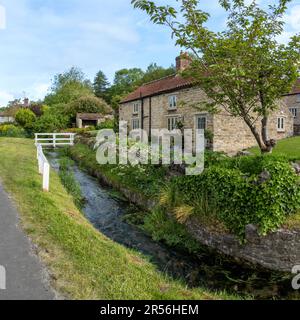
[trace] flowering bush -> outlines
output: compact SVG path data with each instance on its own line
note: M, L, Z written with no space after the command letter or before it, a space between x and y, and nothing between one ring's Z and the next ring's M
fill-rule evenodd
M25 130L22 128L12 124L3 124L5 125L0 125L0 136L13 137L21 137L25 135Z

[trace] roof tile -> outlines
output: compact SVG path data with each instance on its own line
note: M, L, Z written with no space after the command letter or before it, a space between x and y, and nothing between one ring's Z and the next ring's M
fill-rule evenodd
M175 74L170 76L169 76L143 85L125 97L120 103L124 103L136 100L143 98L148 97L166 92L184 88L184 87L188 87L193 85L192 79L187 79Z

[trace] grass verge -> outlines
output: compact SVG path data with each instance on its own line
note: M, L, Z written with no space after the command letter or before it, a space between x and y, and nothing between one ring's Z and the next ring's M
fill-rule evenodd
M278 141L276 146L273 150L272 153L275 155L282 155L286 156L289 160L293 161L296 160L300 160L300 136L295 136L297 137L293 137L281 140ZM248 150L256 155L260 155L261 153L258 147L254 147L250 149Z
M39 248L39 255L48 268L52 277L52 285L62 294L71 299L230 299L237 298L222 292L218 293L213 293L200 288L188 289L183 283L173 280L161 273L142 255L115 243L93 228L76 207L71 197L63 187L57 174L51 169L50 186L50 193L41 192L41 178L38 173L36 159L36 151L32 140L26 139L0 138L0 177L7 191L13 195L20 213L22 225L25 231Z

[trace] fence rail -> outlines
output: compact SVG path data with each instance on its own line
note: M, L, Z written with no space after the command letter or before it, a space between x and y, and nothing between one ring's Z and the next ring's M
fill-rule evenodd
M75 135L74 133L36 133L35 136L35 145L37 146L39 145L49 147L63 146L74 145L74 141Z
M75 134L73 133L35 133L35 144L37 148L37 155L39 172L43 178L43 190L49 192L50 176L50 166L48 161L43 151L43 146L48 147L69 146L73 146L74 142Z

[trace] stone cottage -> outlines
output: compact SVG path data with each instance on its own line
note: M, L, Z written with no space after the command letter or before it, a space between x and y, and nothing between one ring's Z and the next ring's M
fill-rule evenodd
M300 135L300 79L298 79L295 84L290 93L285 96L285 100L289 110L293 117L294 121L294 134L296 135Z
M101 113L77 113L76 118L76 124L77 128L84 128L92 126L96 126L95 127L108 120L113 120L115 116L111 115L105 115Z
M256 145L256 142L250 130L242 119L232 116L222 109L219 114L211 114L207 112L200 112L194 105L206 99L206 95L200 88L195 86L191 80L182 77L178 74L189 65L189 60L185 54L181 54L176 60L176 74L145 84L135 90L121 101L119 109L119 114L120 120L127 121L129 125L129 130L140 128L146 130L149 134L152 129L161 129L166 128L170 130L176 128L177 123L181 122L185 128L191 129L203 129L208 130L213 134L212 147L213 151L222 151L230 154L234 154L242 150ZM278 110L271 115L269 122L269 137L277 140L282 139L293 135L293 118L283 98L279 105ZM256 127L260 126L259 120Z

